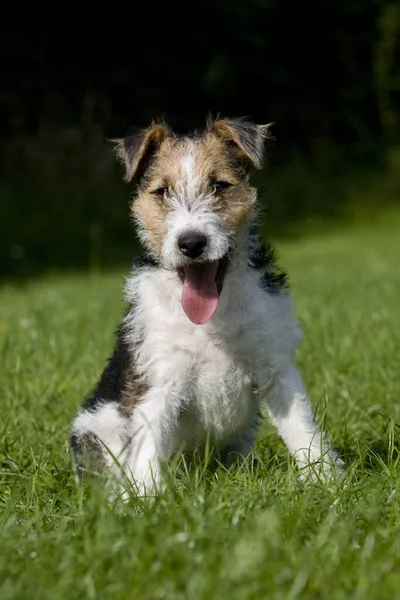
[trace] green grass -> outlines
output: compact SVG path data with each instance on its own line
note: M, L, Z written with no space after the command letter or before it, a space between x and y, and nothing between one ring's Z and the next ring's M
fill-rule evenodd
M380 221L327 235L278 244L282 262L288 269L305 338L297 357L317 415L347 463L346 477L329 486L301 483L283 445L267 421L263 426L257 448L259 466L229 473L200 464L180 468L169 477L167 491L152 505L141 502L135 506L108 506L101 486L94 480L82 490L75 486L66 450L70 424L83 396L96 380L112 347L112 331L123 309L121 297L122 273L53 277L20 286L7 285L0 292L0 458L1 462L0 599L13 599L226 599L394 599L400 588L400 263L400 214L394 214Z

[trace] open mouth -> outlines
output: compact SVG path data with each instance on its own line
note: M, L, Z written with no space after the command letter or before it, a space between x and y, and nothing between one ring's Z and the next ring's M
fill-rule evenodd
M217 309L225 275L229 260L226 254L221 260L199 263L195 263L182 267L178 272L183 282L183 289L181 302L184 312L191 321L196 324L204 324L210 319Z

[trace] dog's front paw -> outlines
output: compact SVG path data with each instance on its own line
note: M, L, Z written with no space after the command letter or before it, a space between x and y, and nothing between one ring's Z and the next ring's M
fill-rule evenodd
M336 480L344 474L345 465L342 459L332 450L319 457L310 457L305 460L304 456L297 460L300 473L301 480L305 482L319 482L330 483Z

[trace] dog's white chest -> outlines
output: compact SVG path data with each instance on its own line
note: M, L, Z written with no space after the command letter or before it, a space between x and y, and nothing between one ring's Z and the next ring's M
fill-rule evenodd
M193 439L199 444L204 440L204 432L210 433L217 440L225 439L246 425L254 412L254 402L251 376L244 364L237 355L216 341L210 338L205 334L198 336L198 349L192 353L192 357L186 364L188 369L181 373L182 381L182 402L180 414L180 419L185 430L185 436ZM192 352L187 349L183 351L186 356Z
M179 338L176 337L176 329L170 329L164 325L155 336L171 342L161 343L152 359L152 379L159 385L166 385L170 390L170 402L177 402L177 411L186 445L189 439L196 444L204 442L205 434L209 433L216 439L224 439L246 425L254 412L251 375L247 371L245 364L221 339L214 339L205 329L197 327L194 332L192 326L181 325Z
M143 296L141 302L143 308L141 312L144 337L141 347L140 358L140 370L147 374L147 379L151 386L167 390L168 402L175 405L175 413L180 424L180 431L186 445L204 443L205 435L210 434L215 440L225 440L249 423L256 410L254 395L252 391L252 377L246 362L246 352L238 343L239 335L235 336L235 331L240 325L234 320L230 323L229 336L225 336L220 328L216 328L209 324L202 326L192 324L183 312L179 301L168 302L168 285L162 299L158 286L148 293L149 302L145 304Z

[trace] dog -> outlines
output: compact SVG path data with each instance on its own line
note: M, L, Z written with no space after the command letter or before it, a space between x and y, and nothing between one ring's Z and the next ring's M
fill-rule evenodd
M117 332L114 352L93 392L87 397L73 424L71 446L79 471L84 472L88 461L110 474L121 472L134 486L137 494L152 495L162 484L162 464L180 451L202 449L209 440L229 465L252 456L261 409L265 409L291 454L295 457L303 477L332 475L343 465L334 450L328 447L325 436L316 425L301 377L292 360L302 335L293 317L286 273L279 271L272 247L260 239L257 224L257 192L250 182L250 169L263 167L266 140L270 137L270 125L257 125L245 119L210 119L204 130L187 136L175 135L165 123L155 123L123 139L113 140L118 157L125 167L125 182L136 181L136 190L131 210L145 252L136 262L126 285L127 312Z

